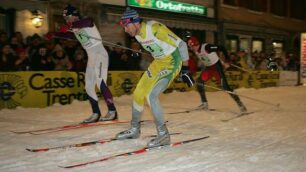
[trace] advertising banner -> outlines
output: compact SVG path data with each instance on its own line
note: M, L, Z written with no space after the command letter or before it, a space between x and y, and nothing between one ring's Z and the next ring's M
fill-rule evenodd
M306 33L302 33L301 36L301 54L300 52L301 56L300 60L301 68L300 66L301 70L301 80L305 86L306 84Z
M80 73L61 71L46 71L42 72L4 72L0 73L0 109L9 108L15 108L19 106L26 107L46 107L56 103L64 105L69 104L74 100L81 100L79 101L87 100L87 95L85 91L85 77L84 73ZM247 88L251 87L258 88L270 87L279 85L279 71L256 71L251 74L239 71L228 71L225 73L232 89L243 87ZM137 84L143 73L143 71L109 71L107 82L109 88L114 96L128 95L132 94ZM182 82L178 76L164 93L171 92L174 90L179 91L188 91L196 88L195 86L192 88L188 88L186 84ZM217 83L215 77L205 83L205 84L209 86L221 88L219 84ZM206 91L217 91L216 89L210 88L205 88ZM101 97L98 89L96 89L98 96ZM194 78L198 77L200 73L197 73Z
M69 104L75 99L82 100L86 100L87 96L84 90L85 81L85 77L83 73L65 72L47 72L20 72L0 73L0 109L5 108L14 108L18 106L29 107L44 107L49 106L55 103L65 104Z

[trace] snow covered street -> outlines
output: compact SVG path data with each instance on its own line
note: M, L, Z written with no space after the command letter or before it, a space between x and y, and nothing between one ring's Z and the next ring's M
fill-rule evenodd
M45 109L31 108L18 108L14 110L5 109L0 111L0 172L19 172L23 171L36 172L41 171L45 172L54 171L87 171L91 172L102 171L112 172L116 171L133 172L139 171L160 172L177 171L234 172L302 172L306 171L306 86L297 87L275 87L256 90L242 88L235 91L239 94L275 104L280 103L280 108L241 97L251 114L227 121L235 116L239 110L237 106L228 94L220 91L207 93L210 108L215 109L214 111L193 111L189 113L175 113L197 107L200 103L200 99L196 92L175 92L161 95L160 99L163 106L168 128L171 133L178 132L182 133L171 137L172 142L196 138L210 135L210 138L172 148L167 148L160 150L155 150L142 154L115 158L104 162L99 162L82 167L67 169L60 168L59 165L70 165L98 159L129 151L136 150L145 146L150 139L146 136L156 134L155 125L151 122L147 122L142 125L142 134L140 139L120 141L77 148L69 148L36 153L28 152L26 148L52 147L97 140L111 138L117 133L128 128L130 124L120 124L90 127L38 135L12 133L11 131L22 131L68 125L78 123L91 114L89 102L74 101L70 106L54 105ZM132 96L115 97L115 103L119 112L119 120L131 120L131 110ZM147 106L141 119L153 119ZM105 113L105 107L101 107L103 113ZM101 106L105 104L100 102Z

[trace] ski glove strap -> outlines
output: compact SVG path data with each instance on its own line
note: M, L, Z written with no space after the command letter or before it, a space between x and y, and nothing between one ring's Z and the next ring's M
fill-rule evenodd
M185 83L189 86L187 87L191 87L193 86L195 82L190 73L187 66L183 66L181 72L181 77L184 83Z

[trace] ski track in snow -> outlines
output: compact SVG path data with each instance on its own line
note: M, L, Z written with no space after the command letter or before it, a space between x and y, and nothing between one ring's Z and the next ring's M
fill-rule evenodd
M33 172L64 171L87 171L91 172L102 171L108 171L133 172L137 171L160 172L182 172L186 171L199 172L254 172L269 172L273 171L282 172L306 172L306 86L298 87L281 87L267 88L258 90L241 88L235 91L239 94L266 101L275 104L280 103L280 108L260 103L241 97L250 112L254 113L226 122L221 121L234 117L239 110L230 96L223 92L207 92L210 107L216 111L194 111L189 113L167 114L168 113L184 111L198 106L200 101L199 97L196 92L175 92L161 95L160 99L163 106L168 128L171 133L182 132L182 134L171 136L172 142L190 139L209 135L210 138L173 148L167 148L160 150L154 150L144 154L115 158L110 160L72 169L63 169L57 166L62 165L68 165L90 161L142 148L151 138L145 137L156 133L154 122L147 122L142 125L142 134L140 139L117 141L78 148L68 148L35 153L26 151L25 148L34 148L53 147L111 138L117 133L128 128L130 124L123 124L89 127L39 135L23 134L15 134L9 131L18 131L40 129L73 124L77 123L88 116L90 109L88 102L75 101L70 105L63 106L58 104L45 108L25 108L19 107L13 110L5 109L0 110L0 172L14 172L29 171ZM120 120L129 120L131 116L131 108L132 96L123 96L115 98ZM141 119L152 119L150 109L146 106ZM105 107L104 102L100 101L101 109L105 114Z

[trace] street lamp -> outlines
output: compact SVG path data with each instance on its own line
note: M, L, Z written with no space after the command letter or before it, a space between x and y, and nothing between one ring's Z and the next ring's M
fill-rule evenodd
M33 10L35 11L32 11L32 16L31 20L33 25L37 28L41 27L42 26L43 18L39 13L37 10Z

